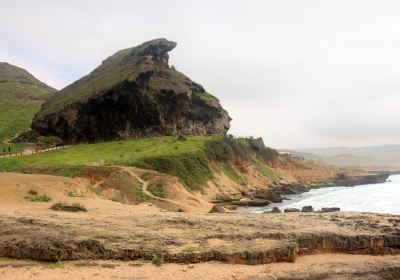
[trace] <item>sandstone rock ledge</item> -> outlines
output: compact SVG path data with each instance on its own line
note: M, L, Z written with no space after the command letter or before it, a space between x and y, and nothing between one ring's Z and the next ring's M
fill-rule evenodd
M162 256L166 262L183 263L196 263L208 261L218 261L242 264L258 264L278 262L292 262L300 255L334 252L357 254L400 254L400 216L362 213L327 213L319 214L301 213L260 215L256 214L197 214L161 212L157 213L125 213L121 211L99 215L77 214L69 215L54 213L39 216L35 213L0 213L0 257L49 261L88 259L112 259L133 260L141 258L151 259L154 253Z

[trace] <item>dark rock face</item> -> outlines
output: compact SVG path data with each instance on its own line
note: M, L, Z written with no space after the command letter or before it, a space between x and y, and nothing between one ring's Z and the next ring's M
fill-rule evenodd
M203 135L207 134L220 135L226 134L230 126L230 119L228 114L220 105L218 99L205 92L204 88L172 68L168 66L168 52L175 47L176 43L161 39L147 42L137 47L120 51L106 60L94 71L61 91L44 105L33 121L32 128L44 135L56 135L69 142L98 141L110 139L123 139L165 135Z

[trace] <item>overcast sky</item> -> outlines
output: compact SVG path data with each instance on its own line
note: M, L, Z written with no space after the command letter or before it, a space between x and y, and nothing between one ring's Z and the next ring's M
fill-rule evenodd
M178 46L170 53L170 64L204 86L206 90L219 98L232 117L231 134L262 136L267 145L277 148L374 145L392 143L400 145L400 1L302 0L249 1L217 0L121 1L84 0L44 1L0 0L0 61L6 61L24 68L49 85L60 89L90 72L106 58L120 49L134 46L151 39L163 37L178 42Z

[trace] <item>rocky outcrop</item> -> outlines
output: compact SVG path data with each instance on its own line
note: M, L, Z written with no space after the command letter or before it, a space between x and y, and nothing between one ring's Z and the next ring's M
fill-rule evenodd
M186 263L194 263L212 261L222 261L232 263L259 264L277 262L291 262L301 255L334 252L357 254L400 254L400 246L399 217L394 215L371 214L325 213L319 215L304 213L292 213L284 216L284 222L281 215L234 214L224 215L200 215L176 213L158 213L132 212L128 214L116 211L104 217L67 216L39 215L35 213L21 213L1 214L0 219L0 257L49 261L88 259L115 259L122 260L151 259L155 253L167 262ZM191 250L181 250L186 247Z
M44 104L32 123L32 128L43 135L56 135L69 142L96 141L112 139L140 138L138 137L182 134L187 135L203 135L208 134L225 135L230 126L230 118L228 114L221 106L218 99L207 93L203 87L168 65L168 52L175 48L176 43L163 39L156 39L133 48L122 50L107 59L97 68L87 76L82 78L59 92L52 98Z
M386 182L391 173L387 172L377 172L375 173L350 176L344 173L341 173L336 176L333 181L338 186L351 186L367 184L373 184L382 183Z

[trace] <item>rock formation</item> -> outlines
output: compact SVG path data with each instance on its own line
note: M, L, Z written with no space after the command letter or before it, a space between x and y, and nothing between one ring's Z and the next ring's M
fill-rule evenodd
M202 86L192 81L184 75L168 65L169 53L177 44L165 39L155 39L136 47L122 50L108 58L94 71L60 91L52 98L44 104L32 123L32 128L43 135L56 135L69 142L97 141L102 140L132 138L151 136L183 134L188 135L200 135L209 134L222 135L226 133L230 126L230 118L228 114L221 106L218 99L206 92Z

